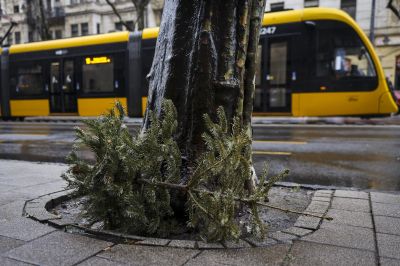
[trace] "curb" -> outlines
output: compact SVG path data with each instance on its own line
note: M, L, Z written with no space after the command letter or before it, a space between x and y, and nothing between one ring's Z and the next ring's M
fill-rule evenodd
M66 190L44 195L34 199L26 201L23 211L24 216L39 222L73 233L87 234L96 237L104 239L105 238L115 242L119 242L147 246L155 246L202 250L221 249L238 249L264 247L276 244L285 243L292 243L292 241L311 234L319 229L322 219L305 215L300 215L293 226L281 231L270 232L265 239L260 239L253 237L249 237L243 238L238 241L232 241L212 243L207 243L202 241L169 239L145 237L114 232L103 230L96 230L80 226L66 219L59 215L55 215L49 212L49 210L67 200L72 198L71 194L74 190ZM332 200L334 190L317 190L314 194L312 199L309 205L303 213L325 216Z

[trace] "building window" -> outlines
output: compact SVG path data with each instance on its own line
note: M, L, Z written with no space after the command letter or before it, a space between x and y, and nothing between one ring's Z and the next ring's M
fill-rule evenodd
M7 38L8 45L12 45L13 43L13 35L11 34L9 34Z
M13 8L14 13L19 13L19 5L14 5Z
M270 11L279 11L284 10L284 2L279 2L277 3L271 3L270 6Z
M62 34L62 30L55 30L55 39L59 39L63 38Z
M123 24L120 22L116 22L115 25L115 30L118 31L122 31L123 29Z
M100 23L97 23L96 27L97 31L97 34L100 34Z
M134 31L134 22L132 21L127 21L126 24L128 25L129 29L126 30L130 30Z
M89 34L88 23L81 23L81 35L84 36L88 35Z
M15 42L16 44L20 44L21 42L21 33L20 32L16 32L14 33L15 37Z
M78 24L71 24L71 37L75 37L79 35Z
M356 0L341 0L341 9L346 12L353 18L355 19L356 17Z
M33 33L34 32L30 31L28 33L28 42L33 42Z
M79 4L80 2L80 0L71 0L71 5Z
M318 7L319 5L319 0L304 0L304 5L305 9L307 7Z

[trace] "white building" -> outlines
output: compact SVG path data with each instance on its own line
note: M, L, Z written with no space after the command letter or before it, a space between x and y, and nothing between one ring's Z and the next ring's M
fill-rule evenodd
M0 0L0 5L2 10L2 14L0 22L0 36L4 35L9 27L11 20L17 23L9 37L3 44L9 45L19 43L25 43L33 41L37 41L41 39L40 35L37 31L33 30L31 25L38 21L29 21L39 19L28 15L28 8L32 6L31 2L38 2L42 1L45 6L49 27L50 33L53 39L66 38L70 37L88 35L112 32L126 29L122 25L119 20L105 0L6 0ZM148 6L145 15L145 27L154 27L159 25L163 1L153 1ZM135 8L130 0L114 0L115 5L123 20L129 24L133 25L136 18Z
M395 83L396 71L396 60L400 63L400 18L391 10L387 6L390 0L375 0L375 26L373 30L374 36L373 43L382 63L386 76L389 77L392 82ZM357 22L368 36L370 36L371 17L372 5L372 0L284 0L268 0L266 6L266 11L270 11L274 9L301 9L307 7L329 7L342 9L349 13ZM394 0L393 3L398 10L400 7L400 0ZM397 74L399 77L400 69L398 66ZM398 89L400 89L400 84L396 84Z

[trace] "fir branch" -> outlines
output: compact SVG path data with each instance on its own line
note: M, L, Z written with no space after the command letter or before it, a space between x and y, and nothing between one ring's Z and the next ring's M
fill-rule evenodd
M189 194L193 198L192 192L201 194L205 194L217 197L226 197L225 193L219 193L211 191L204 189L198 189L190 188L189 186L185 185L174 184L165 182L154 182L144 179L139 179L138 181L144 184L161 187L165 188L178 190ZM294 210L283 208L262 202L249 198L234 197L234 200L240 202L248 204L248 205L255 204L272 209L275 209L286 213L290 213L304 215L324 219L329 220L333 220L333 218L325 215L322 216L310 213L296 211ZM201 207L204 213L208 214L207 210L203 207ZM201 206L198 202L195 203Z

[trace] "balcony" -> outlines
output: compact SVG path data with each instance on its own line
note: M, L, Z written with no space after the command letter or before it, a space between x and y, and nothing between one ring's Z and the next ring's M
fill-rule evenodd
M53 7L48 13L48 20L49 26L65 25L65 11L63 7Z

